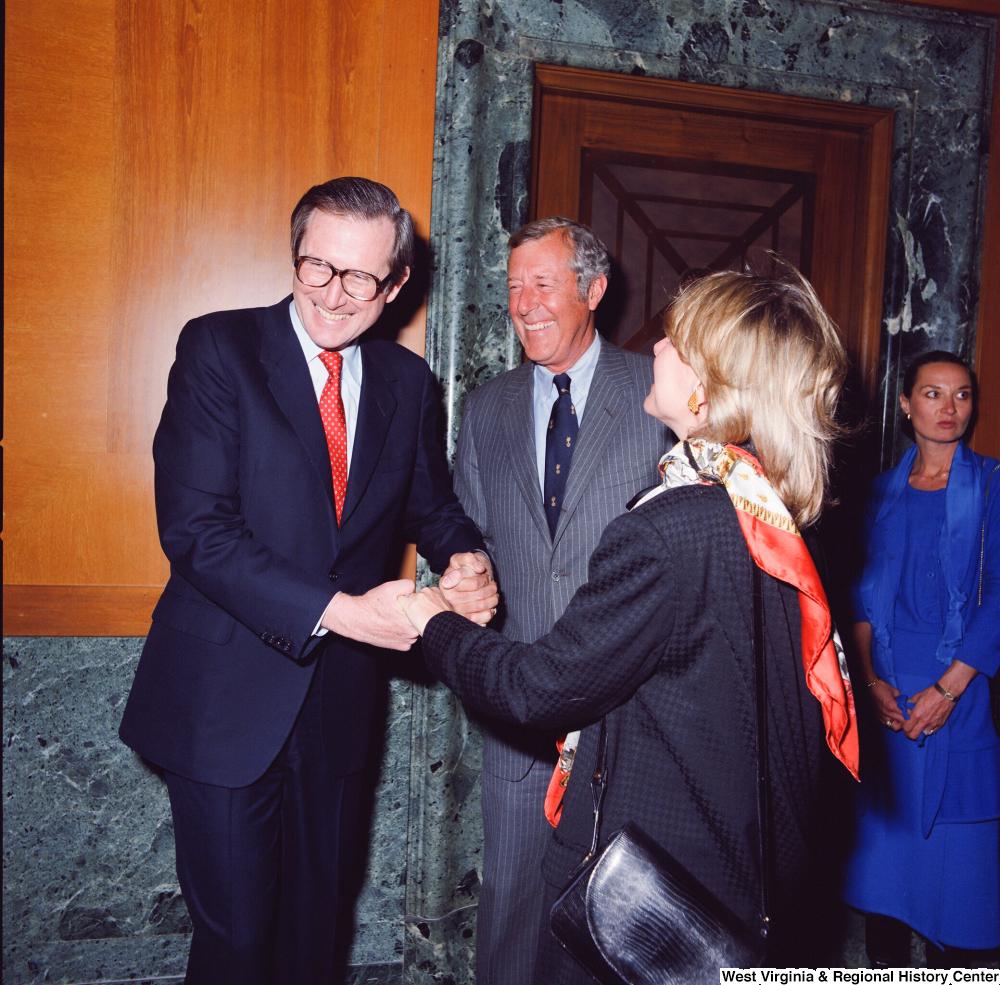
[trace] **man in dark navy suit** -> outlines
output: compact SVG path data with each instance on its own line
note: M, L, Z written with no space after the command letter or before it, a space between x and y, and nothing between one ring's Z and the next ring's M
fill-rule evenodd
M413 541L470 618L486 623L498 601L482 538L453 495L440 442L434 380L425 362L399 345L380 340L357 343L408 279L413 247L412 220L387 187L361 178L340 178L310 189L292 215L293 294L273 307L214 313L191 321L180 334L163 415L154 440L156 506L161 543L171 565L170 579L158 604L120 728L121 740L165 771L175 828L178 876L195 927L186 981L198 985L332 985L344 874L357 843L361 778L369 748L379 647L406 651L416 639L395 598L413 590L412 581L392 581L400 542Z

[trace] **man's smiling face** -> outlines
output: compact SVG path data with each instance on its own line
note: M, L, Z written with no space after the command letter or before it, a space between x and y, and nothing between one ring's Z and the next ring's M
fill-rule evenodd
M598 277L591 285L586 298L581 299L575 274L571 268L572 249L564 233L557 231L536 240L524 242L511 251L508 268L509 313L528 359L558 374L564 372L574 365L591 344L595 336L594 312L606 288L606 277Z
M325 261L338 270L352 269L371 274L380 281L388 275L394 244L394 229L390 219L358 220L317 210L310 217L298 253ZM339 350L349 345L377 321L387 303L394 299L402 284L394 285L371 301L358 301L345 293L339 277L335 277L323 288L308 287L293 275L293 298L299 318L308 335L317 346L329 350Z

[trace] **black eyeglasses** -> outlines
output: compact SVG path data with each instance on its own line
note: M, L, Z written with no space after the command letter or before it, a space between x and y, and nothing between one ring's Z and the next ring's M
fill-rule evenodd
M356 270L338 270L326 261L307 256L299 256L295 261L296 276L303 285L315 288L325 287L336 277L340 278L344 292L355 300L366 301L374 300L391 282L391 274L381 281L371 274Z

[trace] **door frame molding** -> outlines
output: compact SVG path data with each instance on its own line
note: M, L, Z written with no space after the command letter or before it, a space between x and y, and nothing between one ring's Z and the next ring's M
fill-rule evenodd
M852 133L861 140L861 159L858 178L858 215L867 217L863 227L864 240L860 245L860 286L856 331L849 334L857 340L856 358L865 396L873 406L877 397L887 237L894 111L794 96L766 93L537 63L535 67L532 123L531 216L536 219L545 97L568 96L579 99L618 102L720 117Z

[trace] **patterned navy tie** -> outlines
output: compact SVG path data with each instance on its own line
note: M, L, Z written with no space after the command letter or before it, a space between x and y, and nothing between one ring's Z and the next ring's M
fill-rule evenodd
M561 512L561 508L571 461L578 432L578 421L570 393L570 377L565 373L554 376L553 382L559 394L551 414L547 432L546 443L544 489L544 506L551 535L554 539Z

